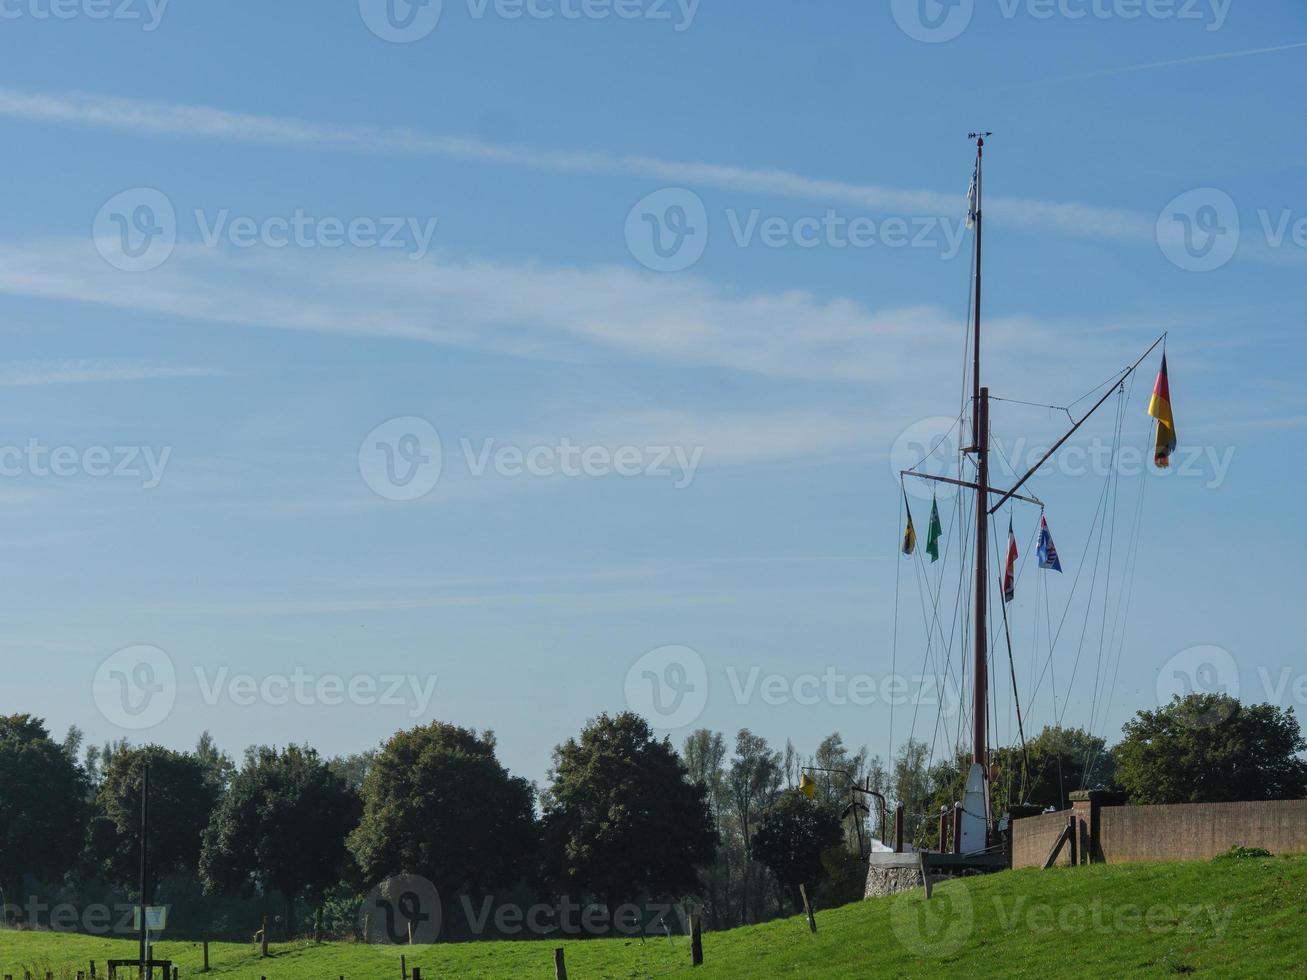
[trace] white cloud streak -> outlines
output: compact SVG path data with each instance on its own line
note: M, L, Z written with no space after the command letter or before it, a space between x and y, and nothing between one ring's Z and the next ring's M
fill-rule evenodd
M219 376L225 373L214 369L178 366L161 366L109 360L60 359L43 361L17 361L0 363L0 388L151 380Z
M0 116L36 122L79 125L147 135L385 154L433 156L494 163L548 171L646 178L662 182L825 202L900 214L960 216L964 208L964 187L948 193L813 178L783 170L667 160L646 156L548 150L471 138L432 135L411 129L320 123L292 117L275 117L233 112L217 108L132 99L84 93L53 94L0 88ZM1076 203L997 197L986 201L986 216L1008 224L1090 238L1152 242L1156 217L1137 212Z
M1084 80L1183 66L1257 56L1307 48L1307 41L1253 49L1217 53L1114 68L1047 79L1048 83Z
M873 310L850 298L820 299L805 290L743 293L690 276L663 277L614 266L575 267L432 259L421 262L361 251L335 254L268 250L240 253L197 246L179 247L165 266L144 274L123 273L103 262L89 239L0 245L0 293L78 302L198 322L416 341L518 356L558 360L616 356L674 364L719 367L782 378L903 385L905 363L954 365L962 336L962 320L932 305ZM1100 334L1063 333L1021 317L995 318L987 326L989 342L1028 356L1055 345L1066 356L1073 348L1088 356L1121 349Z

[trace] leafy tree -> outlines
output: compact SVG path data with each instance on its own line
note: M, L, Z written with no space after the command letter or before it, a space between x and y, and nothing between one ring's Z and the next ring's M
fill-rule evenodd
M204 771L213 791L220 795L225 791L236 771L232 758L219 748L207 729L201 735L197 743L195 755Z
M20 905L25 875L59 876L74 866L82 844L87 813L85 803L86 777L75 761L76 745L53 742L43 721L23 714L0 717L0 886L10 904Z
M1270 704L1246 705L1224 694L1191 694L1155 711L1141 711L1123 727L1125 737L1116 749L1118 779L1135 803L1156 804L1297 799L1307 795L1307 762L1297 756L1307 748L1294 712Z
M326 764L334 772L343 779L350 788L361 793L364 781L368 771L374 762L378 753L375 749L340 757L334 757L328 760Z
M345 839L357 823L362 807L357 795L321 761L314 750L291 745L281 752L262 746L249 755L242 769L234 776L205 833L200 869L205 891L242 893L278 891L284 902L287 935L294 935L294 902L303 892L318 900L329 887L339 881L346 856Z
M937 813L938 809L933 803L932 780L930 770L930 748L924 743L910 738L900 748L894 760L891 782L892 794L896 804L904 806L906 817L906 841L920 845L928 841L933 841L936 835L935 821L927 819Z
M363 817L349 837L349 846L367 882L375 883L398 873L414 873L430 879L451 906L456 895L484 895L487 890L511 884L524 873L537 843L533 788L526 780L511 776L496 758L493 732L481 734L453 725L437 722L395 734L383 747L369 766L363 784Z
M700 892L703 886L698 869L712 860L717 839L704 785L690 781L686 767L667 739L656 740L645 720L630 712L611 717L605 714L588 724L577 739L570 739L555 750L550 789L544 805L546 836L550 850L562 864L554 870L558 884L576 886L602 897L614 918L617 906L645 894L673 896Z
M129 749L131 744L124 738L116 742L105 742L102 747L91 745L86 747L83 758L83 767L87 777L93 803L103 781L105 772L111 763L114 754Z
M727 921L725 914L730 905L733 871L737 865L735 851L731 845L731 830L725 764L727 753L724 735L700 728L686 738L682 751L690 780L704 787L714 829L719 842L714 858L705 873L706 907L712 928L721 928Z
M855 852L860 850L860 841L870 835L881 833L881 802L874 797L851 792L850 783L885 795L888 777L880 757L871 758L865 746L853 753L846 747L840 734L833 733L821 741L810 763L814 770L811 775L816 783L816 798L841 811L850 804L854 805L853 818L844 824L847 847ZM886 823L884 833L890 835L889 814L885 814Z
M1070 806L1069 794L1075 790L1104 788L1113 785L1116 777L1116 761L1103 738L1090 734L1083 729L1048 726L1036 737L1027 743L1024 760L1019 746L1001 749L996 755L996 761L1013 786L1014 802L1030 803L1066 809Z
M775 800L780 791L784 775L782 754L772 751L765 740L745 729L737 733L735 755L728 772L728 786L734 817L743 846L743 863L740 886L740 923L749 922L757 894L756 866L752 854L753 836L762 814Z
M837 770L837 772L813 771L812 776L817 785L817 798L833 806L842 807L849 799L849 781L860 782L868 765L868 753L865 746L855 753L850 752L844 744L842 736L837 732L821 740L810 764L817 770Z
M844 841L838 810L832 804L809 799L797 790L788 790L765 812L752 841L753 856L772 872L794 904L796 912L803 908L799 887L801 883L813 888L824 875L822 853Z
M97 796L98 815L92 829L91 849L107 878L121 885L135 887L139 871L139 827L144 766L149 765L150 787L149 807L150 821L147 888L151 894L161 878L174 874L193 874L198 871L203 835L218 801L218 792L202 762L195 756L152 745L139 748L116 748L109 758Z

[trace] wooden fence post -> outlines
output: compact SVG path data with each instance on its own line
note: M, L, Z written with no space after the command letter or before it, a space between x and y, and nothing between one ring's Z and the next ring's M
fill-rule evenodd
M415 966L412 972L412 976L413 980L422 980L422 975L420 967Z
M401 980L408 980L408 973L405 954L401 954Z
M704 962L702 940L702 914L700 910L696 909L691 918L691 941L692 967L702 966Z
M207 937L203 941L203 965L202 972L209 972L210 968L209 949L209 941Z
M556 980L567 980L567 972L565 962L565 952L564 948L556 948L554 951L555 970Z
M800 883L799 888L802 901L809 925L810 931L815 934L817 930L815 915L808 896L805 884Z

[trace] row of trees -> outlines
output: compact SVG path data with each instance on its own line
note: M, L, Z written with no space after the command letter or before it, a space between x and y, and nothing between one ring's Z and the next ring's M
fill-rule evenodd
M369 887L401 871L431 879L446 900L446 935L458 936L472 927L459 910L480 907L486 898L526 905L549 895L596 901L608 906L702 895L705 870L714 867L721 839L707 785L695 778L669 740L657 738L642 719L630 713L599 718L555 750L549 784L542 790L508 772L497 759L495 735L437 723L397 733L380 750L349 758L324 759L307 747L251 747L239 767L204 735L193 752L119 743L83 750L78 731L56 743L41 721L25 716L0 718L0 883L9 910L23 907L26 886L40 882L42 894L116 895L134 900L139 862L139 818L144 769L149 766L151 827L147 888L158 899L230 896L278 903L285 934L296 934L297 910L325 911L328 929L347 931L360 897ZM832 843L840 838L838 817L821 809ZM211 901L197 926L220 932ZM230 932L245 934L259 915L230 921ZM767 851L785 861L779 844Z
M9 906L19 906L30 883L66 894L134 896L139 859L137 826L143 770L151 769L150 889L197 908L198 925L221 932L220 903L226 895L230 932L248 929L251 908L278 903L285 933L296 932L297 909L319 913L334 932L348 929L362 892L389 876L406 871L430 879L444 896L467 897L469 909L489 899L527 905L547 895L619 904L696 898L716 929L764 920L797 908L799 885L821 886L826 905L862 896L864 839L893 834L873 797L850 796L850 782L865 786L908 813L908 840L920 846L934 845L938 812L960 799L969 757L934 758L927 745L910 739L887 765L832 734L805 758L790 743L779 750L745 729L730 742L719 732L695 730L678 750L636 715L601 716L558 748L544 788L510 774L497 759L495 735L437 723L397 733L376 752L324 760L310 747L250 747L239 767L204 735L193 752L119 743L85 749L76 729L58 743L39 720L26 716L0 717L0 887ZM1292 711L1198 694L1155 711L1139 711L1115 748L1078 729L1047 728L1027 745L994 752L996 812L1017 801L1065 808L1074 789L1119 786L1141 804L1291 798L1307 796L1306 746ZM469 934L458 903L446 904L446 935ZM812 800L798 790L805 770L816 780Z

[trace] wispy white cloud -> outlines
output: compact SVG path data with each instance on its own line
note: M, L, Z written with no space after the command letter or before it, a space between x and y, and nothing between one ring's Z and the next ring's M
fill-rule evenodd
M1083 80L1205 63L1251 57L1307 48L1307 41L1303 41L1253 49L1216 53L1119 67L1052 78L1043 81L1050 82L1058 82Z
M320 123L292 117L263 116L208 107L132 99L85 93L43 93L0 88L0 116L25 120L97 127L148 135L373 153L438 156L561 172L641 177L661 182L826 202L897 214L959 216L964 208L962 188L944 193L926 189L909 189L808 177L791 171L581 151L551 150L463 137L433 135L412 129ZM1078 203L995 196L986 202L986 215L998 221L1082 237L1150 242L1154 233L1155 215Z
M742 292L690 276L664 277L614 266L576 267L432 259L420 263L371 252L325 253L268 250L240 253L196 246L180 247L165 265L146 274L130 275L107 266L87 239L0 245L0 293L97 304L199 322L409 340L543 359L618 357L727 368L776 377L876 384L885 395L921 381L905 364L953 364L963 336L961 318L934 306L871 309L849 298L822 299L806 291ZM991 318L987 328L990 346L1027 356L1050 349L1115 354L1128 338L1059 331L1053 325L1022 317Z
M17 387L133 381L218 376L225 373L216 369L179 366L165 366L109 360L60 359L24 361L0 362L0 387Z

